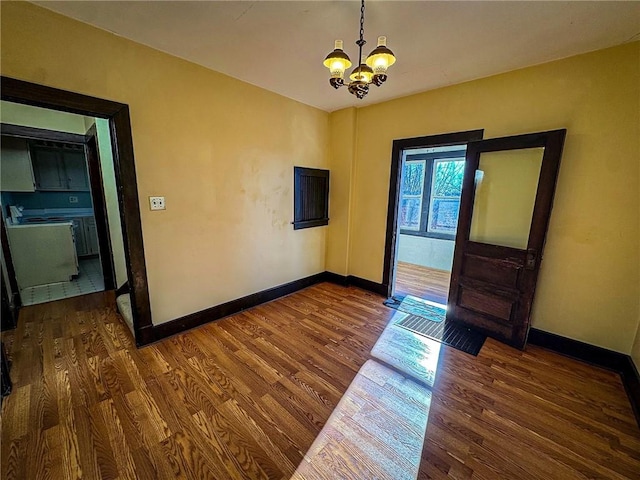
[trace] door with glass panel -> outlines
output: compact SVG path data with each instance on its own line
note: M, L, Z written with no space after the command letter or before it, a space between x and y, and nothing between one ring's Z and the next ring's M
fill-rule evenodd
M476 141L468 143L448 303L447 320L470 326L517 348L524 348L530 325L530 316L552 204L566 130L545 132Z

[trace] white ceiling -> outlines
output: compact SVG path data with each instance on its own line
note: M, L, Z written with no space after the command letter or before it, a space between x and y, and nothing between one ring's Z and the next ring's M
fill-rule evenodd
M379 88L372 86L368 96L360 102L344 88L334 92L328 82L328 71L321 62L332 49L335 38L345 40L345 49L356 66L360 3L356 1L124 1L37 1L41 6L293 99L329 111L355 105L366 105L418 92L458 83L640 39L640 1L619 2L527 1L510 2L398 1L369 0L366 4L365 24L366 54L374 48L378 35L385 35L398 60L390 69L388 82Z

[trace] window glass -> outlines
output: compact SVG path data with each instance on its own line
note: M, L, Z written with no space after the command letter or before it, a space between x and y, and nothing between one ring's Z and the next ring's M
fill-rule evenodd
M434 159L433 164L431 183L431 195L429 207L427 232L436 233L455 235L457 225L461 191L465 164L464 159Z
M425 166L426 162L422 160L416 161L405 161L402 174L402 182L400 200L400 217L399 222L400 228L410 230L419 230L421 224L423 192L424 194Z

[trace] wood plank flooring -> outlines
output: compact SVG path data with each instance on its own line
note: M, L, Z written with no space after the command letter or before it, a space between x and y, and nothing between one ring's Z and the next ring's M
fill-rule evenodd
M22 309L18 329L2 333L12 364L13 393L2 404L1 478L10 479L165 479L289 478L303 458L396 311L382 305L383 298L358 289L323 283L270 303L137 350L127 328L116 312L112 291ZM640 434L619 376L532 346L524 353L488 340L477 358L443 346L439 350L419 478L540 478L640 478Z
M450 271L439 270L404 262L397 262L394 295L411 295L440 303L446 304L447 300L450 280Z

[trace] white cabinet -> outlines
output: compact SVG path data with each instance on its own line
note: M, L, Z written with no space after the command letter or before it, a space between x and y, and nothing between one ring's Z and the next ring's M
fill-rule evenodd
M14 137L2 136L1 141L0 164L0 190L10 192L34 192L35 188L34 175L27 145L27 141L23 139Z
M97 230L96 225L95 218L91 217L84 217L85 236L85 240L87 248L87 255L95 255L99 254L98 239Z
M7 226L7 232L18 285L20 289L38 285L42 285L59 282L68 282L74 276L78 274L78 265L72 237L71 225L68 223Z
M83 218L75 218L72 220L73 224L74 237L75 241L75 246L78 257L85 256L87 255L87 251L84 232L84 225Z
M95 255L99 254L98 239L95 219L92 217L77 217L72 220L73 222L76 250L78 257L84 256Z

